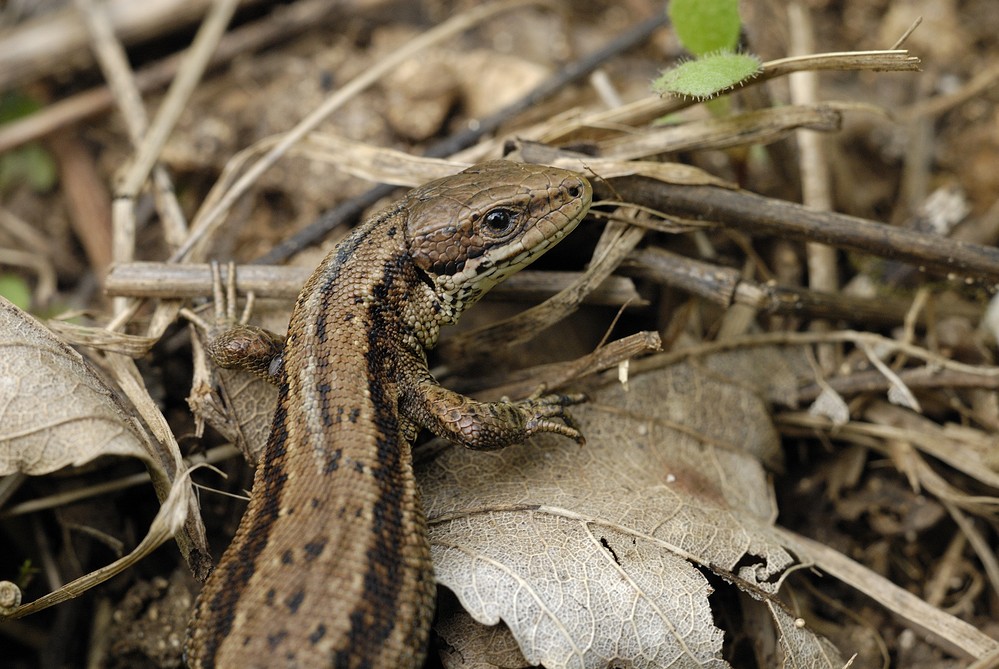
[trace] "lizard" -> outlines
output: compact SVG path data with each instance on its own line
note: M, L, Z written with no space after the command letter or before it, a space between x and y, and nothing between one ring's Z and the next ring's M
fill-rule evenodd
M264 667L418 669L425 658L436 593L427 529L413 471L411 445L420 428L472 449L499 449L545 431L584 441L566 408L585 399L581 394L537 394L523 401L478 402L441 386L428 371L426 351L436 344L441 326L451 324L495 284L530 263L572 231L587 213L592 195L590 183L576 172L497 159L426 184L363 223L334 247L307 281L296 302L284 340L256 326L236 324L209 341L208 354L221 367L248 369L278 385L279 395L268 440L255 472L250 500L233 539L199 595L188 631L185 654L192 669Z

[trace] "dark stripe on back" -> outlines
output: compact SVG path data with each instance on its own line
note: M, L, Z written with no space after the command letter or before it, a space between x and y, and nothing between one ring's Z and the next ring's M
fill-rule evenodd
M377 465L370 471L379 489L372 512L372 543L367 552L367 562L364 577L364 596L358 606L349 615L351 623L350 642L371 649L374 658L394 629L403 584L400 551L405 539L401 494L403 462L399 441L401 437L396 397L385 381L394 378L394 351L398 344L398 315L388 306L394 282L407 258L395 258L385 265L383 281L373 287L374 301L369 308L368 344L366 357L368 384L376 429ZM355 650L339 649L334 656L334 666L346 666L348 652L355 659L368 656ZM368 667L369 662L354 665L360 669Z
M254 489L254 497L268 502L258 510L258 517L244 543L240 546L234 559L229 561L230 568L223 574L214 594L202 607L213 613L218 622L217 630L207 638L203 651L203 666L207 669L213 667L220 643L228 637L231 631L239 596L254 573L257 558L267 544L273 524L278 517L283 488L287 479L282 460L286 452L287 430L286 426L287 414L286 404L288 392L287 383L282 383L271 431L262 462L261 490Z

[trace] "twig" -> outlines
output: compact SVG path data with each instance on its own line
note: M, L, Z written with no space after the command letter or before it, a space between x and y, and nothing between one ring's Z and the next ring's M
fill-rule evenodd
M995 390L999 390L999 377L989 377L950 370L935 370L925 367L901 370L897 373L903 383L911 389L924 390L965 388ZM827 379L825 383L838 394L849 397L863 393L886 393L890 386L889 381L878 371L862 371L852 373L847 376L839 376ZM810 384L799 389L796 398L801 404L815 400L823 390L818 384Z
M134 198L146 180L166 141L181 114L186 108L188 100L202 77L210 58L226 28L240 0L219 0L212 5L212 9L199 30L192 45L185 56L184 63L173 82L138 150L131 167L125 174L118 189L120 197Z
M854 588L866 594L922 631L929 631L948 649L966 656L980 658L997 650L999 643L967 623L945 613L934 607L867 568L819 542L794 533L779 526L777 530L787 545L799 547L802 554L813 560L816 566Z
M115 265L104 284L107 295L139 298L168 299L189 299L212 295L212 280L209 265L144 262L136 262ZM294 300L313 269L307 267L285 266L243 265L238 268L240 293L253 293L259 298L271 298ZM515 274L488 292L485 299L534 301L546 298L568 286L580 277L580 273L524 270ZM586 303L608 306L644 306L631 280L624 277L611 276L600 284L595 291L586 297ZM228 270L222 268L224 279Z
M754 347L790 345L809 345L823 343L853 343L865 342L878 349L888 352L896 352L922 361L938 368L988 378L999 378L999 366L976 365L955 361L921 347L899 341L874 333L849 330L841 330L824 333L814 332L776 332L746 335L726 340L703 343L649 357L637 363L640 369L634 370L636 374L649 369L655 369L673 364L681 360L699 358L719 352Z
M825 211L832 210L833 206L830 184L829 164L822 138L817 132L803 129L795 133L799 156L798 163L801 179L802 203L810 207ZM810 242L805 245L809 287L817 292L834 293L839 290L839 278L836 249L825 244ZM808 8L798 1L788 5L788 21L792 52L800 55L814 51L814 30ZM792 73L788 78L792 103L798 105L816 104L818 97L818 73L810 70ZM836 364L836 350L832 347L822 346L816 352L820 366L825 370L833 370ZM820 318L809 323L809 328L815 330L828 330L832 326Z
M772 199L745 191L698 185L686 186L665 183L645 178L627 178L614 181L615 190L626 200L653 207L669 215L732 226L749 234L770 235L806 241L817 241L837 247L904 261L945 274L959 274L966 278L999 281L999 249L956 241L933 234L901 229L838 213L819 211L793 203ZM605 198L609 193L603 192L597 195Z
M903 323L912 304L912 300L889 295L870 298L840 293L827 293L769 283L759 283L744 279L740 270L716 265L693 259L658 248L647 248L632 253L622 266L623 273L648 279L704 298L724 307L729 307L735 304L746 304L766 314L772 314L846 321L865 325L878 324L895 326ZM956 316L979 321L985 312L983 307L958 300L947 300L935 305L937 317ZM917 322L925 326L927 319L925 313L920 312Z

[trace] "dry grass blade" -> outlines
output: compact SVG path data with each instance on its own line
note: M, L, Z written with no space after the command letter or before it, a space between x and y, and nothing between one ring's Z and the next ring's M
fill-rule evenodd
M168 496L163 502L146 535L133 551L124 557L104 567L72 581L52 592L29 603L21 605L1 615L0 620L15 620L76 597L90 589L129 569L153 552L156 548L178 535L185 524L190 510L194 507L193 493L189 478L190 472L186 470L172 485Z
M886 579L825 545L785 530L781 530L789 545L800 547L801 552L813 560L815 566L866 594L912 624L931 634L944 640L952 651L965 657L980 658L997 650L999 642L964 622L930 605Z
M218 225L233 203L253 185L259 177L293 146L313 130L323 120L404 60L428 46L464 30L497 14L530 4L537 4L538 0L505 0L501 2L491 3L460 14L415 39L340 89L280 139L267 153L231 184L218 184L207 200L192 225L194 233L174 257L185 257L199 240Z

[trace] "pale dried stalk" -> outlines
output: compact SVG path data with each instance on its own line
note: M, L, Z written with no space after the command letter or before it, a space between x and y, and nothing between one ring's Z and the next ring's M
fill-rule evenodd
M556 124L545 124L521 131L519 135L548 143L556 143L582 128L606 128L610 129L643 124L667 114L698 104L697 100L672 97L650 96L612 110L604 110L581 115L569 121L562 120ZM876 51L838 52L800 56L769 61L761 66L761 74L745 85L753 85L798 71L813 70L868 70L901 72L906 71L918 71L920 61L906 50L884 50Z
M179 259L187 256L198 242L218 225L238 198L244 194L266 171L294 145L344 104L418 52L449 37L461 32L497 14L532 4L543 4L538 0L505 0L504 2L492 3L463 12L415 38L349 82L329 97L291 130L282 136L272 148L246 171L231 187L221 181L216 185L196 217L193 226L194 232L171 259ZM224 194L218 195L218 189L224 189Z
M967 623L940 610L844 555L825 545L778 526L776 530L789 547L794 547L814 562L814 567L818 568L867 595L898 616L943 642L948 649L962 656L981 658L997 652L999 643Z
M190 470L186 470L174 482L169 493L152 523L147 534L135 549L129 554L112 563L68 583L56 590L27 604L15 608L11 611L0 615L0 620L17 619L79 596L88 590L122 572L153 552L156 548L176 535L183 526L189 509L193 501L193 492L189 480Z

